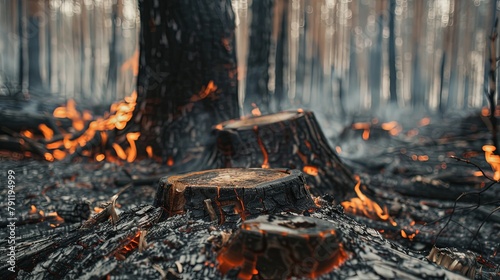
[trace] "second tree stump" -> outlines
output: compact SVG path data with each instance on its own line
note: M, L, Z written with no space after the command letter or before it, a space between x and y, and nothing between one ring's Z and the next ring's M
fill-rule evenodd
M311 188L311 192L316 195L330 194L334 195L338 202L356 196L353 189L356 183L349 169L345 166L337 155L330 147L313 113L300 110L294 111L286 111L274 114L224 122L216 126L218 158L219 164L225 167L239 167L286 168L302 170L306 175L307 183Z
M297 170L262 169L256 168L232 168L230 169L218 169L195 172L180 175L168 176L162 178L159 183L154 205L165 209L168 216L182 213L189 210L194 218L200 218L216 220L221 224L227 221L235 221L240 218L244 219L266 213L278 213L284 211L290 211L299 213L316 207L309 192L305 187L305 180L301 172Z

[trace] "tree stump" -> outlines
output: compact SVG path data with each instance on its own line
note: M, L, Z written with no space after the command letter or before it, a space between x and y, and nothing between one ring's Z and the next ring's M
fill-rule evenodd
M218 255L219 269L224 274L233 269L239 269L238 279L250 279L258 274L257 279L288 279L293 276L301 278L315 278L343 264L348 257L348 253L344 250L340 232L335 229L331 223L316 218L299 216L272 216L266 215L244 222L241 228L231 240L228 245L221 250Z
M165 208L168 216L184 213L188 209L195 218L218 220L220 224L230 221L237 221L240 217L244 219L266 213L278 213L284 211L290 211L299 213L316 207L309 192L305 187L305 180L301 172L297 170L256 169L231 168L233 169L218 169L187 173L182 175L167 176L160 179L154 205Z
M218 164L224 167L267 167L298 169L306 173L307 184L311 187L311 192L316 195L331 194L341 201L354 196L353 188L356 183L349 169L343 164L338 156L329 146L327 141L312 112L298 110L296 111L288 111L245 119L226 121L216 126L217 144L217 158Z

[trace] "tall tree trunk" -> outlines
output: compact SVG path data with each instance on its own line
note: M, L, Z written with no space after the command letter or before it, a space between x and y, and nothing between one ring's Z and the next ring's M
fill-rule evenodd
M28 75L29 91L42 91L43 85L40 70L41 70L40 61L40 22L41 2L31 0L33 1L28 1L28 19L27 34L24 35L27 37L28 57Z
M254 0L252 3L252 14L250 35L249 42L249 50L247 66L247 78L245 94L244 111L246 113L252 110L252 104L257 105L263 113L269 113L269 105L270 99L268 87L269 77L269 57L270 53L273 10L274 0Z
M396 47L395 40L396 42L395 31L395 20L396 0L390 0L389 11L389 40L388 44L389 52L389 65L390 87L390 101L393 103L397 103L397 93L396 89L397 85L396 58Z
M140 65L137 84L138 97L133 119L127 130L139 127L141 135L137 143L138 152L143 154L147 146L151 146L154 154L161 157L163 162L171 164L187 164L185 169L194 169L193 160L200 158L205 146L213 143L213 136L210 132L213 125L239 116L237 88L237 73L234 36L234 15L230 0L180 0L164 1L140 0L141 25L140 46Z

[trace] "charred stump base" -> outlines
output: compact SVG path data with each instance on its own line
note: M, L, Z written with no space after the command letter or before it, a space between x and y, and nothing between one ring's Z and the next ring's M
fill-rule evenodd
M305 187L305 180L301 172L297 170L253 169L231 168L233 169L218 169L195 172L180 175L163 177L159 183L154 205L165 209L168 216L183 213L187 210L191 211L191 215L195 218L218 220L221 225L227 221L237 221L240 217L243 219L265 213L278 213L284 211L290 211L298 213L314 208L314 203L309 192Z
M239 269L238 279L251 279L255 276L259 279L287 279L294 276L299 277L313 278L330 271L344 263L349 254L344 250L340 232L335 229L331 223L311 217L295 216L271 216L265 215L252 220L245 221L240 229L225 248L221 249L218 256L219 268L223 274L227 274L230 270Z
M316 195L333 194L339 201L355 196L353 188L356 183L349 169L343 164L338 156L329 146L327 141L312 112L298 110L296 111L286 111L274 114L239 120L233 120L222 123L216 126L218 159L223 167L264 167L299 169L306 173L307 184L311 187L311 192Z

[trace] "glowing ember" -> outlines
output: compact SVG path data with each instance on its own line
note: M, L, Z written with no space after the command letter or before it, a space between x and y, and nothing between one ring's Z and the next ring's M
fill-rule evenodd
M119 260L124 260L126 255L137 248L139 248L141 252L142 250L146 245L145 237L146 231L139 230L133 237L129 238L127 243L118 251L114 254L115 258Z
M31 205L31 207L28 213L31 214L35 214L37 211L37 209L35 205Z
M370 130L368 129L369 130L364 130L362 135L362 139L364 140L368 140L370 135Z
M303 167L303 172L312 176L317 176L318 174L318 168L314 166L308 165L307 165Z
M47 125L43 124L40 124L38 127L44 136L44 137L46 140L50 140L53 136L54 133L52 129L50 129Z
M33 138L33 133L31 131L27 130L24 131L20 133L22 134L22 135L28 138Z
M485 158L486 160L490 165L494 172L494 174L493 179L498 181L499 179L500 181L500 156L493 153L496 149L496 147L492 145L484 145L482 148L485 153Z
M358 123L356 123L352 124L352 128L356 130L369 130L370 128L370 123L360 122Z
M96 161L98 161L99 162L104 160L105 159L105 155L103 154L99 154L95 157Z
M389 218L388 211L386 206L382 207L363 194L360 189L361 182L358 176L357 179L357 183L354 189L358 197L350 199L352 200L342 202L341 204L347 212L357 215L361 214L369 218L373 219L388 220Z
M431 121L432 120L428 117L425 117L421 119L418 125L420 126L420 127L429 125Z
M174 161L172 157L173 156L169 156L167 161L167 165L169 166L173 166L174 165Z
M251 104L253 108L251 112L253 116L260 116L262 115L260 110L255 103L253 103Z
M392 122L382 123L381 125L382 129L388 131L391 136L396 136L400 134L398 133L401 133L402 129L401 125L398 122L394 121L390 121Z
M146 149L147 155L148 153L148 158L152 158L153 156L153 150L151 146L147 146Z
M392 122L383 123L381 124L381 128L384 130L389 131L397 127L398 125L399 124L395 121L390 121Z
M408 239L411 241L412 241L419 232L417 229L414 233L408 234L405 230L401 229L400 233L403 238Z
M489 108L485 107L484 106L481 110L481 114L484 118L485 117L489 116Z

